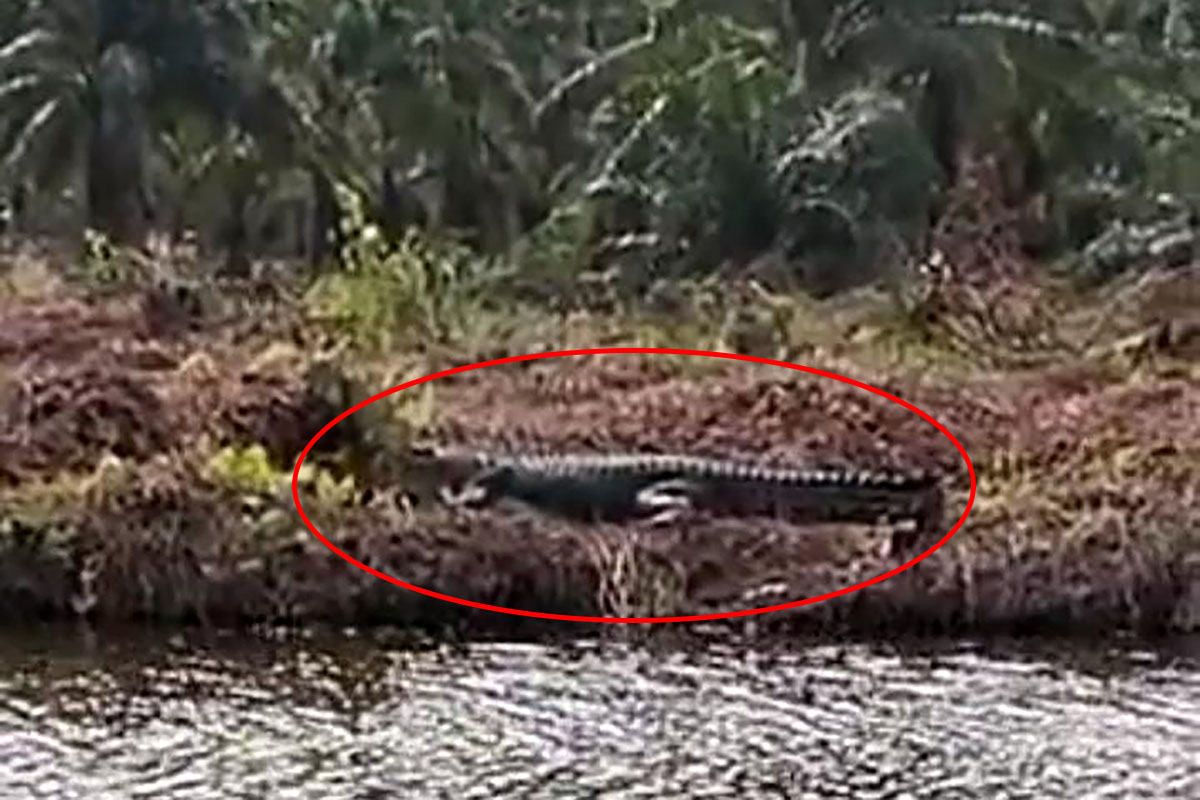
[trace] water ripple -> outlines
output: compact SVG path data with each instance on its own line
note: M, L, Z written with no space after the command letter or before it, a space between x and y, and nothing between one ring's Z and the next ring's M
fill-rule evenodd
M785 656L729 652L654 654L614 648L580 647L569 653L528 646L481 646L464 653L390 651L359 643L350 646L240 646L232 653L207 648L135 648L90 656L23 653L19 643L0 648L0 796L5 797L405 797L834 797L1188 798L1200 796L1200 670L1192 663L1116 657L1095 668L1063 658L980 653L974 646L948 647L933 655L882 653L863 648L814 647Z

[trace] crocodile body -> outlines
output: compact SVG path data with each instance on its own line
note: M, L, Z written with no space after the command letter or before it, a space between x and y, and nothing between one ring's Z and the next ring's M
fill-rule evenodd
M443 501L455 506L480 507L510 499L547 512L589 522L622 522L648 518L652 523L668 523L693 514L730 517L775 517L800 522L910 522L915 528L911 535L895 537L897 546L909 546L917 535L923 539L940 531L943 500L940 480L932 474L848 470L821 470L757 465L744 462L679 455L641 454L605 455L579 454L501 454L448 448L425 450L422 457L433 466Z

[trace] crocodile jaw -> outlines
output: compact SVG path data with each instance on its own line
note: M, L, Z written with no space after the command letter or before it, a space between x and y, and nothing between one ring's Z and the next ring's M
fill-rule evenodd
M486 490L476 486L474 480L486 464L482 456L470 451L446 448L434 445L417 444L411 447L400 470L400 480L405 490L419 499L436 498L449 505L476 504L485 498L479 493Z

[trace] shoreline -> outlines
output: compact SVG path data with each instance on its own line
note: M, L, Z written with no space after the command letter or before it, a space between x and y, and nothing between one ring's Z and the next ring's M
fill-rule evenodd
M135 296L86 303L62 300L8 304L0 316L0 363L13 378L2 409L10 441L0 462L0 625L32 619L248 626L267 624L391 625L539 638L559 623L480 611L427 598L367 575L324 547L304 526L290 500L291 467L299 450L329 419L385 385L362 363L314 370L306 325L263 326L257 335L227 324L165 328ZM696 369L689 364L623 357L550 360L441 378L430 393L371 405L328 433L314 452L305 511L329 525L331 541L378 570L424 588L492 605L585 616L673 616L764 607L824 594L882 574L898 564L879 555L879 530L833 524L802 531L765 520L702 521L665 534L575 525L530 513L405 511L395 503L395 432L458 442L555 450L737 452L879 469L919 468L943 473L949 510L965 505L967 483L960 455L933 426L898 405L832 381L762 369ZM1118 376L1085 364L948 379L851 369L855 375L924 409L963 442L980 476L976 505L960 532L926 560L879 584L813 605L732 620L722 627L766 635L902 635L1181 633L1200 630L1200 511L1181 501L1200 484L1200 391L1181 377Z

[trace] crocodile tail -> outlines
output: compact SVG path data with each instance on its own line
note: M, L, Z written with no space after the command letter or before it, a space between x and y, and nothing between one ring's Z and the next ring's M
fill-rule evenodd
M910 471L887 471L862 473L862 481L866 486L875 485L902 490L921 490L940 484L940 475L934 472L923 469L917 469Z
M922 471L906 472L861 470L821 469L791 469L753 472L749 477L753 479L800 486L823 486L910 491L922 490L938 483L940 479L936 474Z

